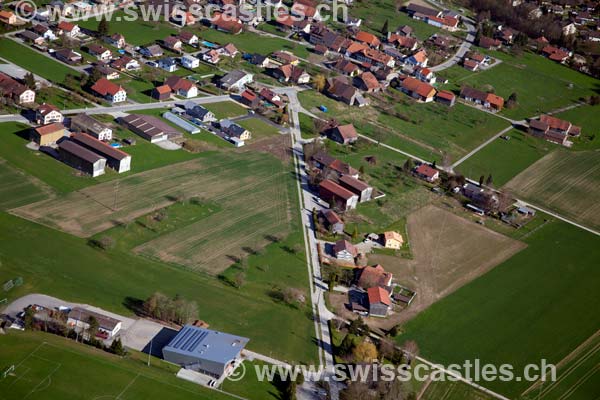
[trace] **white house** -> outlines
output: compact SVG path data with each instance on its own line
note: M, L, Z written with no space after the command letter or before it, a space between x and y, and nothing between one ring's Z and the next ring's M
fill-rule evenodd
M116 103L123 102L127 100L127 94L125 90L120 86L116 84L111 82L105 78L101 78L90 88L100 96L104 98L112 103Z
M57 28L59 35L63 35L63 34L69 37L73 38L77 37L80 33L80 29L78 25L65 21L61 21L57 26Z
M243 90L245 86L253 81L253 74L247 73L243 71L239 70L235 70L230 72L224 76L220 79L220 83L222 87L230 91L239 92Z
M199 67L200 60L197 58L190 55L186 55L181 58L181 63L185 68L192 69Z
M41 104L36 111L36 122L42 125L46 125L51 123L62 122L64 118L63 115L56 106L45 103Z
M177 67L175 59L170 57L167 57L162 59L158 60L158 67L168 72L173 72L177 70Z
M85 309L79 307L75 307L69 312L67 320L67 326L82 334L86 334L86 332L90 327L90 320L95 319L98 324L98 336L102 335L109 339L115 336L120 331L122 324L119 320Z

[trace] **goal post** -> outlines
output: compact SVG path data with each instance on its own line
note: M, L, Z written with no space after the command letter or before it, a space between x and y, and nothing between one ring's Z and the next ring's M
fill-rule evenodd
M15 370L15 366L14 364L10 366L2 373L2 377L3 379L5 378Z

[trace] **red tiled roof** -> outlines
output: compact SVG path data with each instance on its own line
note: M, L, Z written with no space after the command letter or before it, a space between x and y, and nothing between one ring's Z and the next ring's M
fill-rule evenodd
M550 128L559 130L563 131L567 131L571 126L571 123L565 120L560 119L549 115L543 115L538 119L542 122L548 125Z
M58 29L61 30L65 31L70 32L75 28L75 25L66 21L60 21L58 25Z
M348 124L344 125L338 126L334 128L338 131L341 137L346 140L350 139L354 139L358 137L358 135L353 125L351 124Z
M166 79L165 84L166 85L170 87L172 91L176 91L181 90L188 91L193 87L196 85L191 81L187 79L174 75Z
M486 97L486 101L493 105L495 105L499 107L503 107L504 103L504 99L501 97L492 93L488 93Z
M370 304L382 303L388 306L392 305L388 292L384 289L380 287L372 287L367 290L368 298Z
M257 95L255 93L248 89L246 89L241 95L241 97L251 102L256 100L257 99Z
M454 100L456 96L452 92L444 90L437 92L437 96L443 99L450 101Z
M380 264L370 266L366 266L361 268L360 274L357 285L365 289L370 287L381 286L387 286L390 282L393 275L385 270Z
M362 81L368 90L373 90L379 88L380 86L379 82L375 76L370 72L364 72L364 73L359 76L359 77Z
M357 41L368 44L375 47L379 46L381 42L380 41L376 36L370 33L364 31L360 31L354 36Z
M60 130L64 130L64 126L62 123L56 122L57 123L53 123L37 127L35 130L40 136L42 136L54 133Z
M122 87L111 82L105 78L100 78L91 88L91 89L102 96L106 96L108 94L113 96L124 89Z
M319 186L334 194L342 199L347 200L356 195L334 182L328 179L321 181Z
M417 167L416 172L421 175L431 178L432 178L438 173L437 169L433 168L428 165L424 163Z
M154 89L157 93L162 94L170 94L171 92L171 88L167 85L160 85L162 86L158 86Z

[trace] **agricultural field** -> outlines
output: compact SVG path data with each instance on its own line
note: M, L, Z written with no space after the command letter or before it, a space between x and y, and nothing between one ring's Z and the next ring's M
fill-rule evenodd
M222 45L229 43L233 43L240 51L250 53L258 53L266 55L279 50L287 50L302 58L308 58L309 52L305 45L296 43L283 39L272 37L266 37L250 32L243 32L237 35L233 35L219 31L215 29L207 29L200 32L199 36L204 40Z
M533 398L543 400L557 400L567 398L571 400L584 400L591 399L600 392L600 331L599 331L574 351L558 363L556 377L556 381L544 382L538 381L527 389L523 394L527 398Z
M598 88L597 80L549 60L539 55L527 52L517 56L495 51L488 54L501 59L502 63L488 70L470 74L450 83L450 88L459 92L461 86L467 85L482 89L492 86L496 93L506 99L513 93L517 93L518 106L513 109L505 109L501 114L514 119L523 119L561 108L578 101L583 96L589 96L594 94Z
M511 179L525 169L550 152L559 149L556 145L514 129L505 134L511 139L509 140L498 138L475 154L453 169L464 175L476 180L482 175L486 177L491 174L493 178L493 185L497 187L501 187Z
M59 83L63 82L67 74L79 74L79 71L70 68L65 65L60 63L10 39L4 38L0 38L0 53L2 57L28 70L37 75L54 82Z
M34 178L29 176L22 172L10 166L7 162L0 158L0 210L5 210L42 200L53 194L51 189Z
M123 358L49 334L24 332L0 336L0 352L2 356L0 367L4 371L11 365L15 366L14 371L5 378L0 377L0 391L3 399L59 400L80 399L124 399L137 400L147 399L149 395L173 399L229 400L234 398L226 394L210 390L175 377L176 367L159 360L154 360L151 369L147 367L141 357L135 354L127 358Z
M593 151L572 152L564 151L556 151L541 159L511 180L506 186L517 195L536 204L558 212L562 215L595 229L600 229L600 205L597 200L600 195L600 153Z
M546 359L548 363L558 363L597 331L600 309L592 306L600 301L600 294L596 289L600 283L600 272L596 267L600 252L598 237L581 229L541 214L544 222L522 239L528 246L490 271L437 302L404 325L404 332L396 338L401 342L410 339L417 340L423 356L434 362L446 365L453 363L463 364L465 360L480 359L482 364L491 363L498 366L504 363L512 364L515 371L521 372L525 365ZM483 385L510 398L516 397L532 384L527 382L507 382L493 381ZM473 241L473 251L478 251L480 243Z
M580 137L573 139L574 144L572 149L579 150L594 150L600 148L600 119L598 116L600 113L600 105L586 105L575 108L556 114L556 117L569 121L573 124L582 127L582 133Z
M418 294L409 308L393 317L393 321L389 322L390 326L410 319L434 303L492 269L523 249L525 244L495 232L458 216L451 212L432 205L428 205L408 215L407 222L408 237L413 257L408 259L377 253L369 256L370 263L383 265L394 274L395 279L402 285L417 290ZM472 247L473 242L477 242L477 252Z
M493 397L470 386L463 382L441 381L436 381L430 383L425 391L420 398L422 400L493 400Z

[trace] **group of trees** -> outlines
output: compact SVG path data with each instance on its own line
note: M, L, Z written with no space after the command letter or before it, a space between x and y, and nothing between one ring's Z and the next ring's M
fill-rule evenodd
M189 322L197 317L198 313L198 307L196 302L192 301L188 301L177 295L171 298L159 292L155 292L144 302L143 307L144 312L149 316L162 321L175 323L181 325Z

